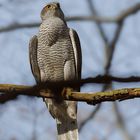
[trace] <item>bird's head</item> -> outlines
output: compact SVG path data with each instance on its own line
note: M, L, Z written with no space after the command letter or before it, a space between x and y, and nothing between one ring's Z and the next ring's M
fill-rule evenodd
M57 2L53 2L48 4L42 9L41 14L41 19L44 20L45 20L50 17L58 17L62 19L63 21L64 19L64 14L60 7L60 4Z

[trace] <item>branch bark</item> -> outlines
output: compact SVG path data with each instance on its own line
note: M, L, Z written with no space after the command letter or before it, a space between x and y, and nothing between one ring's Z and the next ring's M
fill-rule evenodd
M87 93L73 92L70 88L66 88L61 94L62 98L65 100L75 101L88 102L92 102L94 106L95 105L98 104L102 102L109 101L114 101L118 100L120 101L128 99L139 98L140 96L140 88L128 88L115 90L103 92L89 93L91 94ZM40 87L36 86L33 87L29 86L17 85L13 85L7 84L9 85L0 84L0 92L4 92L1 94L0 95L0 103L4 103L4 97L11 95L15 96L20 95L32 96L48 98L57 98L58 96L59 95L55 95L48 92L49 93L44 92L44 90L47 91L47 89L41 89Z

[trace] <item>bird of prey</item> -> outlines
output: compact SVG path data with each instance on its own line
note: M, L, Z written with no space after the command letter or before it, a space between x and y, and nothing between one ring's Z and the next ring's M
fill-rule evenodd
M75 30L69 28L65 20L64 14L60 7L60 4L56 2L53 2L48 4L42 9L41 13L41 17L42 21L39 30L38 34L32 37L29 44L29 51L30 61L32 72L35 78L37 83L49 81L54 82L74 80L81 80L81 50L80 43L78 35ZM56 119L58 134L58 140L78 140L77 115L77 103L74 101L64 101L66 100L57 101L57 99L48 99L44 98L45 102L51 115ZM61 95L56 92L62 92L59 90L54 90L50 89L50 92L56 94ZM73 91L79 91L80 87L76 88L73 88Z

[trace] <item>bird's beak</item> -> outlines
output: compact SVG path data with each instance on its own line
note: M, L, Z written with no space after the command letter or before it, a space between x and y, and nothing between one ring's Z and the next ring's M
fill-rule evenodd
M58 3L54 4L56 5L56 7L60 8L60 4Z
M58 3L56 3L54 7L54 9L59 9L60 8L60 4Z

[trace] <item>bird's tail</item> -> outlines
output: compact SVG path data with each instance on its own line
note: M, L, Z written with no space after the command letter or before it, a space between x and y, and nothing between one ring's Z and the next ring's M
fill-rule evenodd
M78 140L78 134L77 117L77 103L74 101L64 101L60 102L60 103L52 99L45 99L45 101L52 116L56 119L58 135L58 140Z

